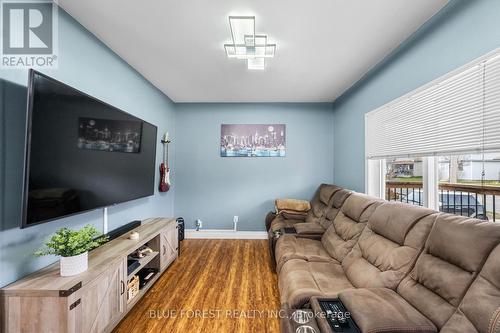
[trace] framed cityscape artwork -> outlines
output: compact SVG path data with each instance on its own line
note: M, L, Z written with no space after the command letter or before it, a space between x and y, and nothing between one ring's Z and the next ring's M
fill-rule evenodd
M284 157L286 154L286 124L221 124L220 151L220 157Z

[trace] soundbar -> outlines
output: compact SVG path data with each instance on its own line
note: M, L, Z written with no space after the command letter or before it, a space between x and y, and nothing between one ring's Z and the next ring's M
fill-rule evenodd
M105 236L109 237L108 241L110 241L117 238L135 228L141 225L142 222L140 220L136 220L131 222L117 228L107 233Z

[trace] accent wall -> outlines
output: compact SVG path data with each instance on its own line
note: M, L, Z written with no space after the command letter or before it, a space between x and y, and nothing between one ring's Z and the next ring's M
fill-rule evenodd
M21 220L21 186L23 179L24 132L28 70L11 69L0 71L0 154L1 158L0 175L1 188L0 197L0 287L16 280L57 260L57 257L51 256L38 258L33 256L33 251L42 245L43 241L58 228L65 227L78 228L89 223L102 229L102 209L24 229L19 228ZM59 67L53 70L40 70L44 73L93 96L158 126L157 166L162 161L162 147L159 141L161 135L168 130L174 137L174 105L169 98L152 85L83 27L61 9L59 13ZM108 211L110 230L133 220L159 216L173 216L174 187L170 192L160 193L156 190L155 195L110 207Z
M500 0L453 0L412 36L339 99L334 104L334 150L335 154L334 171L334 183L359 191L364 191L365 184L364 117L366 113L423 85L495 49L500 47Z
M203 229L233 229L233 216L239 216L238 231L265 231L264 219L267 212L274 209L274 198L294 198L310 200L319 183L331 183L333 179L333 116L330 103L252 103L246 104L222 103L196 104L176 104L176 136L174 140L176 147L176 165L173 171L176 180L175 205L175 215L184 217L188 229L195 229L195 220L200 219L203 223ZM219 150L220 144L221 124L286 124L286 157L221 157Z

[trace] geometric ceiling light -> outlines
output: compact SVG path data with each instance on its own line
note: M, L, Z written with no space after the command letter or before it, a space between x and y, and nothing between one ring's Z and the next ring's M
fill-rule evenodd
M233 58L246 60L248 69L256 69L263 70L265 67L265 58L270 58L274 57L276 49L276 44L268 43L267 35L259 34L255 34L255 16L229 16L229 21L232 43L224 44L226 54L229 58Z

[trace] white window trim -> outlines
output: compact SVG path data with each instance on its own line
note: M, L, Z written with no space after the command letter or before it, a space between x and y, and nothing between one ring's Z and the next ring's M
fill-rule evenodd
M383 159L379 160L370 159L366 159L365 168L366 172L365 179L365 192L369 195L381 198L385 198L386 187L385 184L386 164L386 160Z
M423 206L436 210L439 210L439 190L438 157L432 156L427 157L423 157L423 164L422 168L423 176ZM368 195L381 198L382 199L386 199L386 159L371 159L365 158L365 191Z
M435 210L439 210L439 184L438 161L438 157L433 156L429 157L423 157L423 203L424 207L427 207Z

